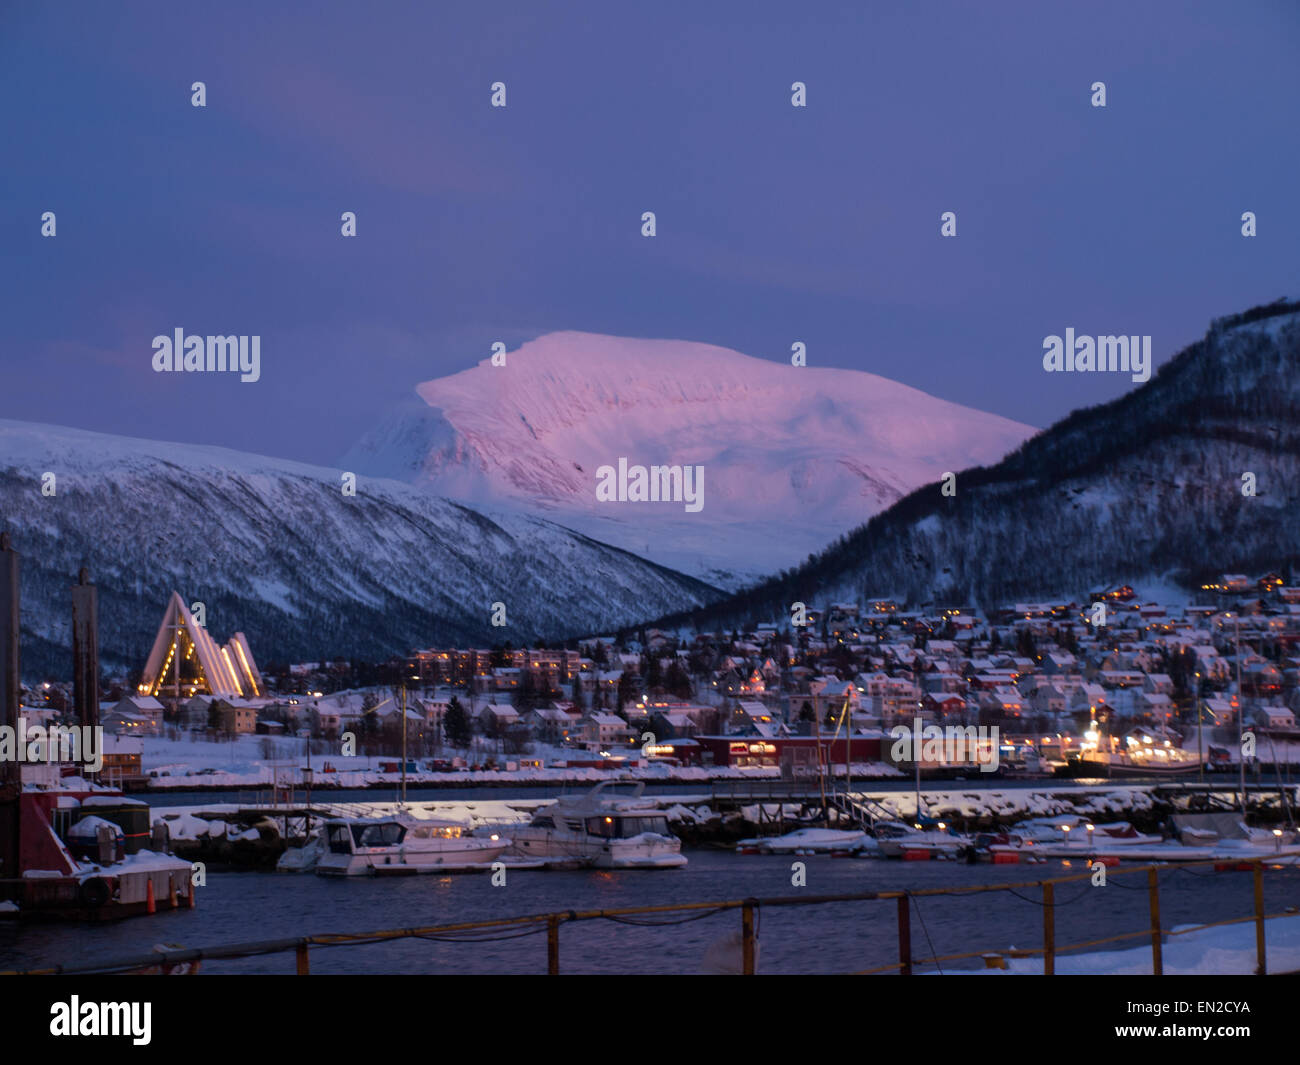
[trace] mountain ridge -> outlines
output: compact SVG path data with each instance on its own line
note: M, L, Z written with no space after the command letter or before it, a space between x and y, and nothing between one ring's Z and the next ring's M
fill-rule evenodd
M400 479L477 503L544 511L598 539L639 551L682 571L737 584L796 561L934 476L969 461L1000 458L1036 429L959 405L864 371L777 363L714 345L678 340L648 340L569 331L544 335L507 354L504 367L485 359L467 370L417 385L416 396L362 437L340 461L346 467ZM631 464L703 465L707 480L705 513L688 522L668 509L636 504L602 508L595 498L595 472L625 456Z
M1114 400L1074 412L1025 442L994 466L976 466L957 472L955 497L943 497L939 482L924 485L795 568L700 610L677 612L657 618L655 624L725 624L782 618L792 602L888 595L910 603L996 603L1064 593L1120 579L1172 577L1187 587L1206 574L1236 568L1300 564L1300 530L1289 529L1284 517L1300 506L1300 389L1294 374L1300 363L1300 303L1282 300L1213 322L1205 336L1165 363L1150 381ZM1258 494L1246 498L1240 492L1243 473L1255 473ZM1117 523L1130 535L1127 544L1117 532ZM1168 513L1184 520L1161 520Z
M722 593L698 580L538 517L488 514L401 483L362 477L354 497L343 495L343 471L204 445L173 444L0 419L0 528L9 530L22 557L24 663L29 671L65 672L70 643L68 589L83 564L100 590L102 658L107 665L142 664L171 591L206 603L209 623L222 638L242 629L261 661L352 657L383 659L429 643L487 644L560 639L587 625L601 630L626 622L654 603L703 602ZM508 626L490 625L492 603L506 603ZM55 473L54 496L42 496L42 474Z

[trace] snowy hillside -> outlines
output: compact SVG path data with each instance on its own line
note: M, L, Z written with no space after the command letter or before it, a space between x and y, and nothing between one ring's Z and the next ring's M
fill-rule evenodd
M1119 581L1155 588L1170 582L1197 589L1202 578L1224 572L1256 573L1280 567L1300 572L1300 383L1300 303L1264 307L1215 323L1205 337L1168 362L1151 381L1109 404L1076 412L1031 440L996 466L958 473L955 497L944 498L938 484L926 485L793 572L691 615L694 622L730 624L788 617L788 604L893 595L914 605L934 602L985 606L1055 595L1078 596L1092 586ZM1256 495L1243 495L1243 474L1254 474Z
M542 511L555 520L674 567L730 585L792 565L941 473L1002 458L1036 430L945 401L878 376L853 370L792 366L705 344L560 332L526 343L497 367L486 359L474 368L418 386L419 401L395 414L356 444L341 461L344 468L410 481L451 497L514 510ZM629 463L704 466L704 506L697 514L668 503L600 503L595 496L597 470L626 457Z
M356 656L378 659L433 643L483 646L606 629L639 617L717 598L717 593L699 582L541 519L518 516L495 519L408 485L360 478L355 497L344 497L340 472L221 449L137 440L0 419L0 529L8 529L23 560L24 672L68 668L70 584L83 563L99 587L104 662L142 665L172 589L206 604L208 627L222 639L242 629L262 662ZM489 624L494 602L506 604L506 628ZM54 495L42 495L42 474L54 473Z

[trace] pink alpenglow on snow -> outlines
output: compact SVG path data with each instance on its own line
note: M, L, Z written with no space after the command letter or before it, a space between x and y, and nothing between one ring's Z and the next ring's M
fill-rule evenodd
M710 344L557 332L526 343L496 366L488 356L473 368L417 386L419 404L382 422L340 461L344 468L419 484L451 499L539 512L570 528L689 573L726 583L724 571L751 576L791 566L922 485L938 481L945 472L994 463L1037 431L1029 426L939 399L875 374L757 358ZM608 507L592 486L614 455L651 459L662 468L709 466L709 506L692 515L631 494L624 506Z

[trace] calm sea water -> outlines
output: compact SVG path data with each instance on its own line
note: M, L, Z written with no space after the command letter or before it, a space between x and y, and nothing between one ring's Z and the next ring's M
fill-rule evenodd
M0 922L0 969L83 963L142 953L161 943L199 947L311 934L368 931L561 911L775 896L925 888L1035 880L1078 872L1061 861L1027 867L746 855L693 849L687 868L660 872L510 871L505 887L493 887L488 873L384 879L334 880L307 874L211 873L195 908L103 925ZM760 973L835 973L875 967L897 959L896 904L891 900L763 910L759 917ZM560 964L562 972L687 974L698 972L709 943L740 929L740 911L730 911L672 926L643 927L603 920L565 925L561 930ZM918 899L911 921L915 956L1042 945L1042 912L1038 890ZM413 940L349 947L312 948L311 965L315 973L545 973L545 933L499 942L454 943ZM1077 942L1147 927L1147 898L1144 875L1113 876L1105 889L1082 882L1058 887L1057 943ZM1243 916L1252 912L1252 877L1247 873L1212 873L1169 866L1160 873L1163 927ZM205 973L292 973L295 958L286 955L202 963ZM1265 876L1267 912L1300 903L1300 870L1269 871ZM791 887L791 865L806 863L807 887ZM636 920L681 920L678 916L655 916ZM980 967L978 959L955 967Z

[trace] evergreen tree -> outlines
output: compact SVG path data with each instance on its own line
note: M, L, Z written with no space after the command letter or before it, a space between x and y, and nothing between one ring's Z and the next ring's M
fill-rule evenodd
M678 659L674 658L669 667L666 680L666 689L677 698L684 700L691 699L694 693L691 679L687 671Z
M645 679L645 686L648 691L663 691L663 679L660 659L657 652L642 656L641 665L642 675Z
M618 686L618 697L614 708L616 713L623 714L623 706L627 703L635 701L637 690L636 682L631 674L626 671L620 675Z
M468 748L472 732L469 718L458 698L453 696L448 705L443 724L445 734L449 743L458 748Z

